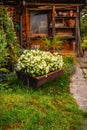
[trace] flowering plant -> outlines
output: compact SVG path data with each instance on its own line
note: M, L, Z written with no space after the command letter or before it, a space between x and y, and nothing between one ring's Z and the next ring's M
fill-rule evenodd
M63 59L61 55L58 55L58 53L55 53L51 54L53 53L37 50L24 50L23 54L22 54L18 60L17 66L16 67L17 71L21 71L26 72L33 76L38 76L43 75L56 70L61 70L63 66Z

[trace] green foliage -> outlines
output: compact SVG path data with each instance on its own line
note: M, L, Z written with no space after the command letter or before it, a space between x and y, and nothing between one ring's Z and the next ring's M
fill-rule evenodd
M67 68L65 65L65 72L69 74L69 75L74 74L76 70L74 65L73 65L69 63L67 63Z
M56 34L52 40L52 46L54 50L57 49L57 50L61 50L63 47L63 43L64 45L65 41L61 39L61 37L57 35Z
M50 48L51 42L50 38L48 38L46 37L41 40L44 42L45 48L47 50Z
M8 80L10 74L9 70L13 70L11 69L15 66L14 65L17 61L19 53L20 48L19 47L15 31L14 32L13 24L6 9L2 6L0 6L0 82L1 82L5 81L4 82Z
M75 62L75 58L71 56L64 56L63 59L64 59L64 63L69 63L73 65Z
M23 85L21 81L20 83L14 72L14 75L9 78L9 83L1 84L0 87L0 97L0 128L3 129L7 128L9 129L13 129L33 130L79 130L83 130L83 118L84 116L87 117L87 113L84 112L79 109L75 101L72 97L69 92L69 77L68 73L64 73L62 77L53 81L51 81L40 88L39 88L36 90L34 90L30 88L24 88L27 87ZM72 64L72 66L74 61L72 57L69 57L65 58L64 56L64 62L68 62Z
M41 40L44 42L45 48L47 50L51 49L54 50L59 50L63 48L63 44L66 42L62 40L60 36L56 35L52 38L45 38Z
M12 129L35 130L58 130L72 130L70 129L78 130L82 130L83 118L83 114L84 114L78 107L75 101L69 93L69 76L66 74L65 74L59 79L57 79L45 85L37 90L36 91L29 88L27 89L20 88L19 84L21 85L23 84L18 83L18 82L17 78L13 78L15 79L14 84L11 82L12 84L3 85L4 89L1 91L0 92L0 125L1 129L6 128Z
M3 34L2 40L1 38L0 43L4 44L0 46L3 46L1 47L0 47L0 53L2 51L1 55L0 56L3 57L3 51L1 49L2 48L4 47L5 49L4 48L5 53L5 57L8 56L8 60L13 63L17 61L19 52L19 45L17 39L16 34L13 27L13 24L9 16L9 14L8 14L6 9L2 6L0 8L0 34L1 32L0 36L2 36Z
M13 72L8 72L7 68L6 70L0 70L1 71L0 74L0 83L2 83L9 81L9 78L10 80L13 76ZM4 88L0 88L0 90L2 89ZM4 67L4 69L5 69L5 68ZM3 84L3 85L4 85L5 84Z
M84 37L82 40L82 44L81 45L84 50L87 50L87 37Z
M75 73L75 65L74 67L75 62L75 58L73 57L68 56L63 58L64 62L64 69L66 73L70 75L74 73Z
M6 68L5 67L5 66L7 63L9 56L9 54L7 48L6 36L3 30L1 28L0 31L0 81L3 81L1 80L6 78L5 77L4 75L6 74L2 74L2 72L7 73L8 73L8 69Z
M81 17L80 22L81 20L80 24L81 22L81 37L84 38L82 37L87 37L87 6L82 10L81 15Z
M4 65L6 61L7 60L9 55L8 52L7 47L6 36L3 30L1 28L0 31L0 69L2 65L3 67L3 63Z

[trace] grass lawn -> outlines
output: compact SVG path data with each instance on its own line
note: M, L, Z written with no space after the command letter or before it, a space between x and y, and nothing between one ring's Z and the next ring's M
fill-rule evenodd
M62 77L53 81L50 82L37 89L25 88L25 87L21 82L20 83L16 77L10 79L9 83L3 84L0 85L0 130L83 130L83 124L84 118L86 115L86 113L80 110L77 105L75 101L69 92L69 75L66 73L64 73Z

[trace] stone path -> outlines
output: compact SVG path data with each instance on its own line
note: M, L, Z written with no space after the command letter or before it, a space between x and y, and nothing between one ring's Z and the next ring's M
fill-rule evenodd
M77 57L76 69L76 73L75 74L71 76L70 91L73 96L76 100L76 101L80 108L87 111L87 52L85 52L84 57Z
M73 96L75 99L79 107L83 110L87 111L87 51L86 51L83 57L77 57L76 70L75 74L71 76L70 81L71 79L70 86L70 91ZM85 130L87 130L87 118L83 120L85 121L83 122L85 122L83 128Z

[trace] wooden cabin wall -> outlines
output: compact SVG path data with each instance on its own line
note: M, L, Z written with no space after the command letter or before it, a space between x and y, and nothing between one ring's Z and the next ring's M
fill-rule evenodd
M26 8L23 13L22 16L22 33L23 47L28 47L33 48L37 45L40 45L40 48L43 49L43 45L44 46L42 41L41 43L41 39L31 39L30 36L30 13L28 8ZM20 17L19 12L17 8L18 7L10 6L6 6L7 10L8 11L13 23L14 28L16 32L19 42L20 40Z
M30 17L28 9L26 8L23 13L22 16L22 36L23 44L24 48L26 45L27 47L29 43L29 39L30 25ZM7 10L8 11L13 23L13 26L15 30L19 41L20 41L20 18L19 9L17 7L11 6L6 6Z
M29 8L26 8L23 13L22 16L22 31L23 43L23 47L34 48L38 46L39 45L41 50L42 49L44 48L44 44L41 39L43 38L41 37L37 38L33 37L30 31L30 12ZM41 35L42 35L42 34L41 33Z
M23 13L22 18L22 29L23 41L23 45L24 47L35 48L39 45L40 49L44 49L44 44L41 39L41 37L37 38L32 37L30 33L30 12L28 8L27 7ZM67 29L63 28L65 29L61 28L63 29L58 28L56 30L55 28L55 33L60 36L66 36L71 35L72 36L74 32L73 33L72 29ZM52 23L52 11L49 11L48 14L48 36L51 37L52 37L53 34L52 29L51 27L50 29L50 23ZM73 44L74 40L72 39L67 39L67 43L68 44L64 45L64 50L73 50ZM67 24L67 21L65 18L66 22ZM68 21L69 23L69 20Z
M22 18L22 35L23 45L23 47L26 42L26 9L23 13Z
M28 9L26 7L26 32L27 42L29 42L29 38L30 28L30 14Z
M13 26L16 32L18 39L19 41L19 33L20 29L19 18L19 13L17 8L13 6L6 6L8 12L10 16L13 23Z
M22 34L23 40L23 44L24 48L26 45L27 47L29 43L29 39L30 25L30 15L28 9L26 8L23 13L22 18Z
M76 26L77 20L75 19L78 19L77 16L76 12L77 14L75 7L74 10L75 8L74 15L75 13L75 18L74 18L69 14L71 9L69 10L68 11L66 7L66 10L62 10L61 12L61 9L56 10L57 14L57 19L55 22L55 26L57 23L56 21L60 22L59 21L59 19L61 19L62 18L64 22L63 25L64 23L64 27L59 27L55 28L55 33L63 37L66 36L66 37L69 36L74 36L74 38L71 37L71 40L69 37L67 40L67 44L65 45L65 49L71 50L75 51L75 50L74 46L78 46L74 44L78 44L76 39L78 39L77 33L78 32L74 30L77 30L78 26ZM41 40L42 35L40 34L39 33L39 37L36 38L31 36L30 33L30 12L29 8L25 8L24 12L23 10L22 19L22 33L23 43L23 47L28 47L33 48L37 46L38 44L42 50L44 48L44 44ZM19 9L18 11L17 7L11 6L6 6L8 7L8 11L14 24L14 27L17 34L18 38L20 37L20 18ZM52 10L49 10L48 13L48 32L47 36L52 37L53 33L52 27L50 27L50 23L52 22ZM73 18L75 22L75 24L73 27L71 24L69 25L70 18L71 19ZM62 12L63 15L61 17L59 13ZM64 12L65 14L67 11L67 16L64 16ZM62 22L61 23L62 25Z

